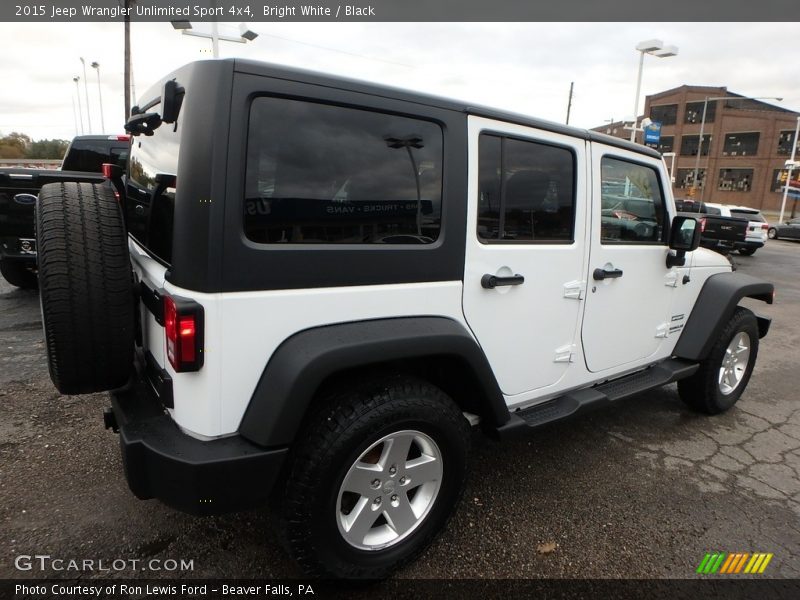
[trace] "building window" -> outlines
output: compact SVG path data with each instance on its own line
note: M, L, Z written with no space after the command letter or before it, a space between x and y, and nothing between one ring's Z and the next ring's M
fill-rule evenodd
M245 234L251 241L268 244L332 243L351 244L430 244L438 238L441 226L443 135L441 127L432 122L384 113L280 98L261 97L254 100L251 107L248 139L244 212Z
M661 153L673 152L674 144L674 136L661 136L657 149Z
M679 189L688 189L694 187L694 169L678 169L676 177L675 187ZM706 169L698 169L697 187L701 189L704 187L706 174Z
M794 137L794 131L790 130L785 131L781 131L779 135L777 154L790 156L792 151L792 141ZM800 153L800 142L797 146L797 152Z
M672 104L668 105L650 106L650 118L654 121L661 122L662 125L674 125L677 121L677 112L678 104Z
M685 156L696 156L698 151L699 135L682 135L681 142L680 155ZM712 135L703 135L703 142L701 154L703 156L708 156Z
M575 202L574 184L575 170L575 158L571 151L562 147L481 133L479 140L479 189L477 235L482 242L523 242L568 243L573 241Z
M733 133L725 135L723 151L723 156L752 156L757 154L760 132L749 132L747 133Z
M718 190L723 191L749 192L752 185L753 173L753 169L720 169L720 175L719 179Z
M687 102L685 109L684 123L688 124L701 123L703 120L704 101L700 102ZM715 101L708 101L706 110L705 123L714 123L717 102Z

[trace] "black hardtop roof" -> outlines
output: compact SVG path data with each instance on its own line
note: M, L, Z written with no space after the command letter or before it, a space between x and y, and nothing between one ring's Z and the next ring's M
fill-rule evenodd
M225 59L226 62L233 62L234 71L238 72L342 89L389 98L418 103L424 105L536 128L615 146L656 158L662 158L658 152L648 147L594 131L569 126L512 112L469 104L461 101L420 93L407 91L399 88L282 65L243 59Z

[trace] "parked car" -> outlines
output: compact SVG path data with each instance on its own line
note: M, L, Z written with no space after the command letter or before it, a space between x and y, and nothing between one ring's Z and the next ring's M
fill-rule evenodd
M729 210L723 209L719 205L702 202L696 202L690 199L675 200L677 209L679 214L688 214L697 215L701 224L701 246L718 252L725 255L745 245L748 233L748 222L744 219L732 216Z
M738 304L745 297L773 303L773 285L732 270L726 258L701 248L699 221L676 213L662 156L650 148L587 130L362 82L244 60L217 60L187 64L150 88L125 127L134 137L124 190L118 203L110 184L70 183L44 186L37 205L41 301L50 374L56 387L67 395L113 390L104 423L119 434L125 474L133 494L199 515L263 506L273 498L286 545L307 572L323 577L378 578L418 556L447 523L459 501L467 474L472 425L501 440L675 381L680 396L692 409L713 415L731 409L745 390L771 321ZM521 512L541 509L517 497Z
M800 239L800 218L794 218L787 221L783 225L775 224L769 225L768 230L768 237L771 239Z
M736 248L740 254L748 256L752 255L766 243L768 226L767 222L759 210L749 207L725 205L712 205L718 207L722 211L729 211L730 216L749 220L745 241L736 244Z
M36 269L37 242L34 230L34 207L37 195L42 186L57 182L78 182L99 183L106 179L101 172L103 163L115 164L121 167L126 163L131 139L126 135L86 135L74 137L64 156L60 170L19 169L11 168L0 169L0 273L12 285L22 288L35 288L37 284Z

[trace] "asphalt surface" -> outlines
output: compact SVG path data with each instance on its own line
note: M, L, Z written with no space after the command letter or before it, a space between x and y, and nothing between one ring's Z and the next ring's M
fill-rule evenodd
M706 417L690 412L679 399L674 385L532 434L528 439L502 444L474 435L472 471L463 501L446 531L420 559L397 574L401 578L629 578L689 578L707 551L775 553L764 577L800 577L800 406L797 401L800 324L800 243L772 241L752 257L736 257L740 270L775 282L778 292L776 305L752 304L755 309L774 318L772 332L762 342L754 376L737 407L722 416ZM0 279L0 577L77 576L75 572L16 570L13 562L18 555L44 554L67 559L193 559L193 572L123 571L116 576L147 577L298 577L302 575L277 542L266 510L212 518L189 517L153 501L138 501L129 491L123 475L117 436L103 429L101 410L109 404L106 394L61 398L48 379L36 292L18 291ZM108 577L109 572L81 572L81 578Z

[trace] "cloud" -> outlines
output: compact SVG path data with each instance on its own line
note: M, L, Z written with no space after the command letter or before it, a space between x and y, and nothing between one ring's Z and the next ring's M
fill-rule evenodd
M645 103L642 96L685 84L722 85L743 95L784 97L784 107L800 111L800 87L796 85L797 69L789 59L796 51L796 24L771 23L651 23L645 31L641 23L283 23L251 23L259 38L247 45L220 43L222 57L237 56L291 65L460 99L564 122L570 81L575 83L571 124L591 128L610 118L620 119L632 113L638 55L633 48L641 38L658 37L681 48L678 57L663 59L646 56L640 107ZM0 65L5 83L0 89L0 132L22 131L34 137L72 137L76 129L73 105L77 98L73 76L80 76L81 106L86 111L83 71L78 57L99 62L107 132L121 132L123 117L123 26L118 23L69 23L23 24L1 23L0 30L5 47L14 50L0 55ZM168 23L132 23L134 85L139 94L170 71L190 61L210 58L210 41L179 35ZM87 84L94 131L99 132L100 117L96 73L87 66ZM209 29L209 24L196 24L197 29Z

